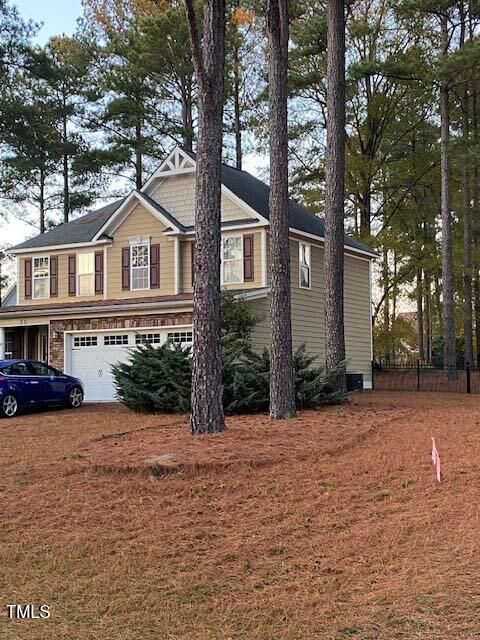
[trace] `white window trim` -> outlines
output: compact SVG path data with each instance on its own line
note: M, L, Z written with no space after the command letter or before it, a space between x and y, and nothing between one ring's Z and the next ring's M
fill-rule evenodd
M298 253L299 259L299 288L306 290L311 290L312 286L312 247L310 243L302 242L304 241L299 241L299 255ZM302 282L301 271L302 267L308 267L309 271L309 286L304 286L300 283ZM308 265L301 263L302 250L302 246L308 247L309 260L310 264Z
M145 291L150 290L151 286L151 280L150 282L151 275L150 271L151 259L151 243L150 238L145 238L140 237L136 238L130 239L130 291ZM148 287L133 288L133 273L135 269L145 268L145 266L141 267L133 267L133 248L139 246L148 246L148 263L146 267L147 269Z
M221 248L221 285L229 285L244 284L244 238L243 234L229 234L222 237ZM241 277L240 281L236 282L226 282L224 279L224 262L234 262L237 260L224 260L224 241L231 238L240 238L241 250L241 256L240 260L241 264Z
M42 300L50 298L50 284L49 286L50 278L50 255L42 255L40 256L34 256L32 260L32 299L38 299ZM35 261L40 259L47 259L48 263L48 274L41 278L35 278ZM35 279L39 280L44 279L47 281L47 295L38 297L35 296Z
M76 261L76 283L77 297L86 297L95 295L95 252L86 252L88 253L77 254ZM93 255L93 270L91 274L80 274L79 271L80 256L83 255ZM92 286L91 293L80 293L80 275L85 276L92 276Z

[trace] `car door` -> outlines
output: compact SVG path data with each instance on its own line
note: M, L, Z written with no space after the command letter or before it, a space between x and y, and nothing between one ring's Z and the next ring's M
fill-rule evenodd
M35 392L38 392L38 402L47 403L58 402L64 399L65 395L65 382L62 382L57 375L58 372L44 363L35 361L30 361L28 365L31 372L31 378L36 384Z
M48 372L48 383L50 396L54 402L64 402L67 396L67 387L69 379L64 373L48 365L44 365Z
M10 365L1 371L8 376L9 383L12 385L12 390L17 396L20 403L25 406L36 404L41 402L41 386L40 382L31 376L31 372L26 362L17 362Z

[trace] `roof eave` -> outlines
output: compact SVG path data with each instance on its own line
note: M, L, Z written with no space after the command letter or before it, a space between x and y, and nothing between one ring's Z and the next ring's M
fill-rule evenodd
M22 248L22 246L18 244L18 248L14 247L9 248L4 252L8 255L17 255L29 253L36 253L55 250L72 249L83 247L96 246L100 245L102 246L111 244L112 240L105 238L104 239L85 241L76 243L56 244L45 245L36 247L26 247Z

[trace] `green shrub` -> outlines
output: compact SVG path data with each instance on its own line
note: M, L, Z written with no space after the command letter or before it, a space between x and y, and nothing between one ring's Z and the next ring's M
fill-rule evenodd
M130 350L130 359L125 363L120 363L112 367L118 399L134 411L149 413L189 412L191 405L191 382L192 368L191 349L167 343L158 347L140 345ZM251 333L258 320L246 301L235 297L232 292L224 291L222 295L222 356L223 378L223 405L226 413L252 413L269 411L269 397L270 357L266 348L261 355L252 351L251 344ZM340 371L344 371L344 365L335 370L327 372L324 368L314 366L315 357L307 353L303 344L293 355L295 377L296 405L298 409L312 408L344 401L347 395L336 391L335 384L336 377Z
M190 412L192 363L190 348L167 343L158 347L145 344L131 349L129 361L112 366L118 400L136 412L155 413ZM267 412L269 405L270 356L267 348L260 354L255 353L241 340L223 347L223 402L226 414ZM338 370L327 372L324 368L312 366L316 358L308 353L303 344L293 355L295 379L296 405L298 409L314 408L328 404L339 403L346 399L347 395L336 391L334 383Z
M233 357L228 354L224 355L224 408L227 413L251 413L268 411L269 399L270 354L266 348L260 356L249 349L244 351L239 357ZM329 371L323 368L313 366L316 357L307 353L305 345L301 345L293 355L295 382L296 405L297 409L315 408L329 404L344 402L348 395L338 391L335 386L335 381L339 372L344 370L344 364L340 365L337 369Z
M293 363L295 374L296 409L316 408L323 405L340 403L345 401L348 397L346 393L338 391L336 384L336 379L339 373L344 373L346 363L342 363L336 368L328 371L324 368L312 365L317 358L307 352L304 344L302 344L293 355Z
M134 411L148 413L167 413L180 412L185 413L190 411L192 366L190 349L168 342L157 347L147 344L138 345L130 350L130 356L129 361L112 366L112 370L119 400Z

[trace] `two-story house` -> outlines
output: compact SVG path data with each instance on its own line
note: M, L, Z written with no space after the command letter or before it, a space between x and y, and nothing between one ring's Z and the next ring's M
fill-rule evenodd
M116 397L109 365L128 358L128 348L143 342L160 344L169 339L184 344L192 343L193 258L195 247L194 211L195 191L195 154L176 147L140 190L133 191L125 198L26 241L9 250L17 259L17 281L15 289L0 310L0 358L33 358L46 361L84 380L86 401L109 401ZM255 348L269 347L269 281L267 253L269 233L268 186L248 173L223 164L222 171L222 286L236 291L247 299L260 318L253 337ZM302 343L322 361L324 352L324 288L323 259L324 227L322 219L310 214L298 204L290 201L290 230L293 339L295 348ZM364 372L366 386L370 385L370 364L372 356L370 281L371 262L376 253L351 237L345 236L345 304L346 344L349 369Z

